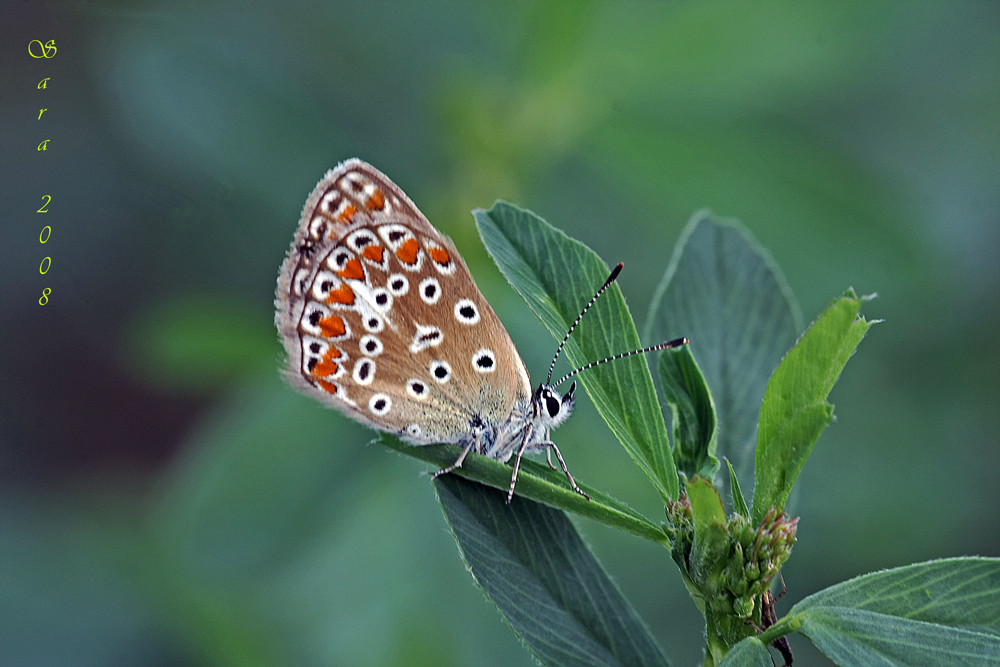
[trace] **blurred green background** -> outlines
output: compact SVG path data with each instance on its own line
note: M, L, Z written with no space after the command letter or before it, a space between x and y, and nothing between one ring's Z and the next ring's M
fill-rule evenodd
M374 434L290 390L279 378L280 349L272 323L274 281L307 194L326 169L351 156L363 157L391 176L457 245L538 380L556 344L500 275L480 244L469 211L503 198L533 210L626 269L619 282L640 327L679 232L698 208L742 219L782 267L808 321L847 286L880 295L864 312L887 321L872 331L831 396L839 419L821 438L798 483L799 542L783 575L790 591L778 611L822 587L867 571L950 555L1000 555L1000 381L1000 119L1000 5L994 2L776 3L348 2L248 3L218 1L4 3L2 46L2 375L0 387L0 663L15 665L335 664L340 665L530 665L533 661L473 584L441 517L424 465L372 443ZM678 665L699 661L701 622L665 550L579 520L575 522ZM652 517L663 517L656 495L585 401L556 437L577 478L608 489ZM58 56L45 62L25 54L29 39L56 40ZM792 638L802 664L817 664L806 642ZM44 193L53 196L48 215L35 214ZM44 223L54 231L44 248L37 239ZM49 273L38 275L42 255L53 258Z

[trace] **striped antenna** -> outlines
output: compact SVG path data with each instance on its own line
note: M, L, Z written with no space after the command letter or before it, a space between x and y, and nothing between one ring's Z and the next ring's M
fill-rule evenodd
M620 353L594 362L589 363L567 374L552 386L553 388L558 386L571 377L583 371L605 363L637 354L642 354L650 352L678 347L690 343L689 339L683 337L648 347L624 353Z
M580 313L563 338L558 347L551 363L547 378L546 385L550 385L552 374L558 358L566 342L587 311L591 308L596 301L608 288L617 278L624 266L623 262L619 262L617 266L612 270L610 275L602 286L595 294Z

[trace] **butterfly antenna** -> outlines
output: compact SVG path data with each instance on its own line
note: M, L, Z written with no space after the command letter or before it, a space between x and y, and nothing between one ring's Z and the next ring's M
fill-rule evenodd
M593 305L597 300L617 278L624 266L623 262L619 262L602 286L594 295L582 310L561 341L554 355L548 374L546 384L549 384L558 358L565 344L574 330L585 314Z
M585 365L568 373L557 382L549 386L557 387L565 381L583 371L608 362L634 355L678 347L690 343L689 339L685 337L680 338L624 353L620 353Z

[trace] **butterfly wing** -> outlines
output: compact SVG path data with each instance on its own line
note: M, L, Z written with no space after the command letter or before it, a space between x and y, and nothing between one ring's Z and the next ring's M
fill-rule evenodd
M300 390L375 428L392 432L413 443L458 442L467 437L474 423L501 424L509 419L515 405L531 397L527 371L506 331L480 292L451 241L435 229L403 192L375 167L352 158L325 174L306 202L296 234L280 272L276 297L276 324L288 356L287 378Z

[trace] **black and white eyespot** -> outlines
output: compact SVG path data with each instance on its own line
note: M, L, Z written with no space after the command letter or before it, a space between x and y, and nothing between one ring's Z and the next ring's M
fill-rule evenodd
M383 351L383 345L380 339L373 335L364 335L359 342L359 346L363 354L370 357L378 357Z
M402 274L396 273L389 276L386 285L391 295L395 297L399 297L404 295L408 292L409 286L409 280Z
M348 246L356 252L359 253L366 247L375 243L376 241L373 233L364 229L360 229L346 237L345 242Z
M349 171L344 174L344 178L352 189L357 192L361 192L368 180L364 175L356 171Z
M438 327L431 325L425 325L417 324L417 328L408 350L413 354L416 354L427 348L439 345L443 342L444 338L442 330Z
M446 383L451 379L452 375L451 367L447 362L440 360L435 360L430 363L429 368L430 373L434 380L442 384Z
M309 237L317 241L322 240L328 229L329 225L328 221L321 215L317 215L310 220L309 227ZM327 203L330 193L325 197L321 206L325 212L330 213ZM337 193L336 197L339 197L339 193Z
M328 344L317 338L310 336L303 336L302 343L302 372L308 375L322 359L329 347Z
M303 336L302 343L302 373L307 376L312 374L320 364L325 364L324 360L331 346L322 339L309 336ZM325 380L330 380L341 377L345 372L343 364L347 359L347 355L339 348L335 348L336 352L330 355L333 367L327 367L321 377Z
M454 314L457 321L463 324L470 325L477 324L480 320L480 314L476 305L471 299L463 298L456 302L454 309Z
M384 320L373 314L370 313L362 315L363 325L366 330L371 333L380 333L384 327Z
M322 339L307 335L302 337L302 348L305 355L314 355L320 357L326 354L329 347L329 344L322 340Z
M335 272L339 272L344 270L347 264L354 256L345 246L337 246L333 251L328 254L325 263L327 268Z
M472 364L475 371L479 373L492 373L496 368L496 357L492 350L485 348L481 348L472 356Z
M441 288L437 279L433 277L427 277L419 283L419 293L422 300L429 305L433 305L437 303L441 295Z
M341 192L335 188L330 188L324 195L321 201L320 207L323 212L331 214L336 210L337 204L341 196Z
M376 393L371 396L368 405L370 411L377 416L385 416L390 410L392 405L391 398L387 395L383 393Z
M313 282L311 293L314 299L318 301L325 301L329 296L331 291L341 286L341 279L329 271L322 270L317 273Z
M353 381L359 385L368 385L373 381L376 370L376 363L372 360L368 358L362 358L355 363L352 374Z
M313 336L322 336L322 331L319 325L321 320L329 315L329 310L315 301L310 301L306 306L299 324L303 332Z
M423 380L410 378L406 384L407 393L414 398L420 400L426 399L429 394L429 389L427 385Z
M309 267L304 267L297 270L292 281L291 286L293 293L297 296L304 294L308 286L307 282L309 277L310 271Z
M407 425L405 429L405 434L411 437L416 438L422 436L422 430L418 424L412 423Z
M450 251L432 238L423 237L422 242L433 265L440 273L447 275L453 274L456 269L457 265Z
M380 313L387 313L392 307L393 298L389 291L385 288L379 287L381 288L376 288L371 291L372 301L373 307Z
M379 226L377 230L380 235L387 246L394 252L399 248L402 243L411 238L414 238L412 231L404 225L391 223Z

